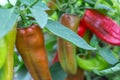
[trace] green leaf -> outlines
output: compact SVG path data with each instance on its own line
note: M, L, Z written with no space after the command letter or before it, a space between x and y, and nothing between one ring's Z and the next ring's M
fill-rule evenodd
M50 71L52 76L52 80L65 80L65 79L67 75L63 70L61 67L60 63L58 62L54 64L50 67Z
M36 0L20 0L22 3L28 5L29 6ZM42 0L37 0L40 1Z
M53 49L56 43L56 36L52 35L45 34L45 44L47 51L48 51L55 50Z
M16 52L14 52L14 67L16 67L20 62L20 61Z
M32 15L35 19L41 28L45 28L44 27L47 23L48 17L47 13L42 9L32 8L30 8L30 10L32 14Z
M30 5L35 1L33 0L20 0L23 4Z
M37 3L33 5L33 8L41 9L45 10L49 10L49 9L41 0L37 0L39 1ZM21 2L29 6L36 0L21 0Z
M111 0L103 0L106 2L110 5L113 6L113 4Z
M48 21L48 24L47 22L46 28L54 34L66 40L79 47L80 48L86 49L89 50L95 50L95 48L91 47L85 40L80 37L74 32L61 24L55 21Z
M49 9L45 4L40 1L38 1L32 8L42 9L45 10L49 10Z
M116 58L111 51L107 48L103 48L99 50L99 53L109 64L113 65L118 62L118 58L117 60Z
M9 9L4 9L0 8L0 38L2 38L6 33L7 35L7 31L8 32L12 29L14 25L17 21L18 15L19 15L15 10L15 8Z
M86 1L86 3L94 5L96 3L91 0L84 0L85 3Z
M98 42L99 44L98 40L95 35L93 35L90 41L90 45L92 45L94 47L98 47Z
M108 11L115 11L113 9L103 4L100 4L96 6L95 9L100 9Z
M96 74L101 76L111 74L115 73L119 71L120 71L120 63L119 63L114 66L110 68L103 70L99 71L95 70L94 71Z

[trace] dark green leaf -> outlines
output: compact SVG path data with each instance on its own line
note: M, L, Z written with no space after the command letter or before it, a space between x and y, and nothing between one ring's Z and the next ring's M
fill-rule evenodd
M56 37L51 35L47 36L49 35L46 35L46 40L45 44L46 42L45 46L46 44L46 48L48 51L51 50L49 51L53 50L54 47L56 43Z
M65 79L67 75L63 70L61 67L60 63L58 62L54 64L50 67L50 71L52 76L52 80L65 80Z
M87 43L85 40L80 37L74 32L61 24L57 22L53 21L48 21L47 25L46 26L47 29L56 35L72 43L80 48L91 50L95 50L96 49L92 47L88 44Z
M106 1L109 5L113 6L113 4L111 0L103 0Z
M9 9L2 9L1 7L0 12L0 38L1 38L8 32L12 29L14 25L17 21L18 15L19 15L15 10L15 8Z
M14 67L16 67L20 62L20 61L16 52L14 54Z
M44 27L47 23L48 17L47 13L42 9L34 8L30 8L30 10L32 13L32 15L35 19L41 28L45 28Z
M107 48L103 48L99 50L99 53L108 63L113 65L118 62L118 58L117 60L116 58L111 51Z
M86 3L94 5L96 3L91 0L84 0Z
M15 6L20 6L21 5L21 1L19 0L17 0L15 4Z
M46 44L46 48L48 51L53 49L56 43L56 41L52 41L47 43Z
M93 35L90 41L90 44L94 47L98 46L98 40L95 35Z

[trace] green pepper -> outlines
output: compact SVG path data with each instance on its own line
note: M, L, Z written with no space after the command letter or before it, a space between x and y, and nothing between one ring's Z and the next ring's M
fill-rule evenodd
M4 37L0 39L0 70L2 68L5 62L7 53L7 45Z
M12 30L10 31L5 35L5 39L7 46L7 51L6 49L7 53L6 60L4 65L0 71L0 80L13 80L13 73L14 59L14 46L16 38L16 28L17 24L15 24L13 28L14 29L10 29Z
M101 70L106 68L110 66L101 56L97 54L94 58L86 59L80 58L78 54L77 57L77 62L79 67L85 70L91 71L94 70Z

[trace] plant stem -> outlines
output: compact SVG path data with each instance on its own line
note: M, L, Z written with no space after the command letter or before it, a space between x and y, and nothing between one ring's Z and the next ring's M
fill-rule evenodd
M38 1L39 0L35 0L30 6L31 7L33 7Z

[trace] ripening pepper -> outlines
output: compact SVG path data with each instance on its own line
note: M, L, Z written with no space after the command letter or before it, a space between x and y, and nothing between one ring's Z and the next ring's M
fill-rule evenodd
M44 43L44 35L41 28L36 24L32 24L34 25L29 26L26 28L19 28L18 27L17 32L16 47L18 51L22 57L23 60L27 68L34 80L52 80L49 69L47 55Z
M0 80L13 80L13 74L14 70L13 72L14 62L14 47L16 38L17 28L16 30L17 24L15 24L13 28L5 35L5 39L7 46L7 51L6 49L7 53L7 54L4 65L3 66L1 70L0 68Z
M96 10L92 9L88 9L85 11L85 15L84 13L83 19L82 19L86 26L88 28L99 38L103 41L109 44L114 45L120 45L120 28L118 24L113 20L105 15L101 13Z
M76 53L76 46L65 40L61 38L58 38L58 55L61 66L62 66L63 70L69 74L74 74L77 72L77 68L76 55L75 57ZM79 27L80 18L78 16L70 14L63 14L60 19L61 24L62 24L67 27L73 31L77 33L78 25Z

